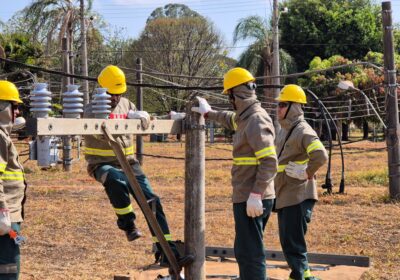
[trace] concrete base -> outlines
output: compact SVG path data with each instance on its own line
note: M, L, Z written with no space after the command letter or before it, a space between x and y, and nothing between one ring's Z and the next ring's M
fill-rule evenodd
M334 266L336 267L321 265L311 265L312 269L314 267L318 269L327 269L322 271L317 270L312 271L312 274L325 280L358 280L364 272L369 268L349 266ZM226 279L234 279L234 277L239 275L237 263L233 260L221 261L223 262L211 261L206 261L206 271L207 279L219 280ZM132 280L155 280L158 275L167 276L168 274L168 269L154 265L149 267L142 271L131 271ZM287 280L289 276L290 271L285 262L276 262L270 261L266 264L268 265L267 272L271 280Z

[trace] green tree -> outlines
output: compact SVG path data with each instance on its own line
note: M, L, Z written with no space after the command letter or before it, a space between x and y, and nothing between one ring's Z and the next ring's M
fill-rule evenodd
M192 16L176 16L177 13L167 10L170 9L177 10L177 5L166 5L163 14L153 12L139 38L132 43L129 48L124 59L125 65L131 68L135 67L134 57L141 57L143 60L144 69L167 73L189 76L211 76L220 77L227 69L224 50L221 37L210 22L200 15ZM146 90L144 96L147 111L166 111L173 110L180 111L184 109L185 102L192 92L177 90L157 90L157 93L152 90ZM176 84L189 86L210 85L212 81L215 85L216 81L192 79L174 76L160 77L155 78L145 74L144 78L146 82L171 85ZM195 15L195 12L191 12L190 15ZM216 82L220 85L220 80ZM171 17L163 15L172 15Z
M42 46L37 43L32 43L28 35L24 33L14 33L12 34L4 34L0 35L0 46L4 51L4 56L7 58L24 63L32 64L36 64L40 61L37 60L42 56L43 52ZM12 72L16 70L15 66L5 63L3 67L4 72Z
M382 35L380 13L380 7L371 0L288 0L280 5L288 7L289 13L282 16L280 20L281 40L281 46L293 56L300 70L305 70L313 57L317 56L324 57L328 57L339 54L345 55L348 59L362 59L368 51L382 51L382 46L381 41Z
M168 4L163 7L159 7L154 10L151 14L147 20L147 24L148 23L153 20L163 18L172 18L177 19L191 17L200 17L202 16L195 11L191 10L188 6L181 4Z
M26 7L21 11L17 13L7 25L10 33L15 32L26 32L30 34L32 42L39 42L45 45L45 55L51 55L60 51L61 45L61 39L65 37L70 41L70 50L79 48L80 31L80 11L79 0L34 0ZM86 25L90 28L95 28L91 19L96 18L99 26L103 23L100 16L91 10L92 6L93 0L86 0L85 10Z

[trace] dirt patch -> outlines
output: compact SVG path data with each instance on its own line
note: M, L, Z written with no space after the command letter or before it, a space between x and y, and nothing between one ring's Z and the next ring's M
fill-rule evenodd
M21 280L88 279L112 279L113 275L139 271L153 263L151 236L142 215L134 203L138 225L145 234L138 242L127 242L125 236L116 226L116 219L102 186L87 176L85 162L82 160L74 164L72 173L63 173L61 168L45 171L39 169L34 162L28 160L25 164L29 171L27 178L29 185L25 221L23 225L23 233L28 239L26 246L22 248L22 267ZM385 150L370 150L384 147L384 143L363 142L345 146L346 195L323 196L323 190L319 189L320 201L316 207L307 237L309 252L337 254L366 255L370 257L373 265L371 269L357 275L363 280L378 279L399 279L398 268L400 261L400 204L392 202L388 199L388 185L381 185L380 173L371 173L371 170L385 170L387 154ZM231 161L206 161L206 242L208 246L233 247L234 230L231 200L230 169ZM144 168L156 193L160 195L174 238L183 240L184 224L184 161L145 157ZM172 155L176 157L184 157L184 144L177 143L155 144L145 143L145 153L157 155ZM276 250L280 250L276 216L272 215L264 235L267 248ZM206 158L231 158L230 145L216 145L206 148ZM335 149L333 161L333 175L334 191L337 191L340 180L340 158ZM334 267L328 273L337 272L337 278L322 278L325 279L350 279L350 272L356 273L356 268ZM319 185L323 183L325 175L323 170L318 176ZM372 176L378 176L376 180L364 180ZM284 271L283 277L287 277L288 271ZM230 270L226 273L235 273L235 270ZM235 269L235 264L230 264Z

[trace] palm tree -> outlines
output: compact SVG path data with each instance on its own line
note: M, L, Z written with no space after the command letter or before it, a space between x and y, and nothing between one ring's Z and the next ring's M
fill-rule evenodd
M233 42L235 45L238 41L252 39L255 41L239 56L238 65L248 69L257 75L271 76L272 70L272 32L268 21L258 16L250 16L240 20L236 26L234 31ZM287 73L295 68L294 60L292 58L288 53L281 49L280 50L280 59L281 63L280 67L281 73ZM264 91L265 97L272 96L272 92L266 88ZM272 84L271 78L264 78L264 84Z
M27 22L27 28L33 36L33 39L42 43L46 42L45 54L51 54L53 43L56 43L57 48L54 49L57 50L61 45L62 38L66 37L70 44L70 49L71 51L74 44L74 35L80 27L80 23L79 12L80 14L79 0L35 0L21 12ZM86 11L89 14L92 6L93 0L87 0Z

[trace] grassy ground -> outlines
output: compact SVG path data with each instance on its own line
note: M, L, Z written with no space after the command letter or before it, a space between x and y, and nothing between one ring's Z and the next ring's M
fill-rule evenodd
M137 210L138 224L146 235L137 242L128 243L123 233L117 229L113 212L102 186L86 175L85 161L74 164L72 173L65 173L59 168L44 171L37 168L35 162L29 161L25 163L29 185L26 209L26 218L23 230L29 241L22 250L22 280L34 279L112 279L112 275L125 273L135 268L145 267L153 262L151 251L151 239L142 214ZM364 255L371 256L372 267L361 279L400 279L398 268L400 261L400 204L392 202L388 198L386 151L382 150L384 143L361 142L345 146L346 195L323 196L320 188L320 201L316 208L307 238L310 252ZM234 231L231 202L230 169L231 161L206 161L206 244L212 246L233 246ZM184 161L146 157L144 167L154 189L161 197L174 237L183 240L184 222ZM184 144L178 143L146 144L145 153L151 154L184 157ZM269 249L280 249L276 217L274 213L267 227L265 234L265 243ZM221 144L206 148L206 158L231 158L230 146ZM333 174L334 190L337 191L340 179L340 157L335 149L333 160ZM325 169L318 175L319 183L323 183Z

